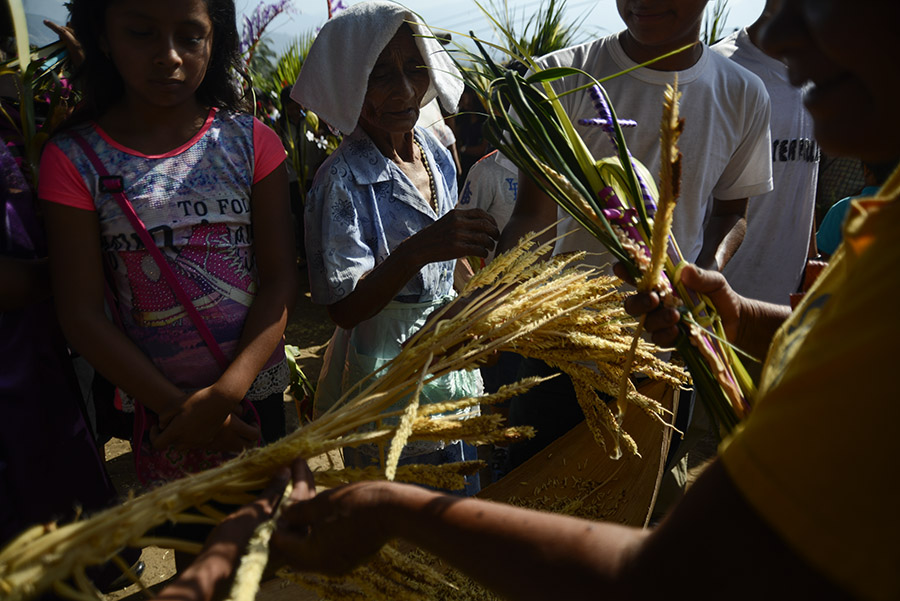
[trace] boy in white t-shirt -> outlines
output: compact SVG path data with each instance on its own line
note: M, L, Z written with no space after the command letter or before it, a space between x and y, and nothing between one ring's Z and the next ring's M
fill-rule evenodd
M763 52L757 44L760 29L778 2L769 0L760 17L749 27L741 29L714 45L712 50L728 58L760 77L767 89L772 107L770 127L774 188L771 192L750 198L747 215L747 231L741 246L723 272L733 289L743 296L784 305L800 285L811 245L810 240L814 219L817 177L820 155L817 143L813 140L813 121L802 101L803 91L791 85L785 64Z
M580 68L599 80L692 44L688 49L604 83L619 117L637 120L638 127L624 131L631 153L655 174L659 168L659 125L661 120L663 92L677 72L685 127L680 143L683 159L681 192L672 229L686 260L705 267L721 268L735 252L743 237L747 198L772 190L769 132L769 101L764 85L757 77L698 42L706 0L689 0L648 4L637 0L617 0L618 11L628 27L625 31L578 46L557 51L540 59L543 67L570 66ZM566 214L522 172L516 206L498 244L497 253L508 249L524 234L542 229L562 218L556 232L545 233L545 240L564 232L573 232L556 243L556 252L588 250L587 264L610 268L612 259L602 245ZM534 425L539 433L533 440L511 446L512 465L519 464L577 424L583 417L568 378L560 376L513 400L510 414L511 422ZM596 115L587 90L563 95L561 101L572 122ZM575 125L596 159L615 154L605 133L599 129ZM518 376L556 372L540 362L525 360ZM567 77L555 84L558 91L576 88L590 82L586 76Z

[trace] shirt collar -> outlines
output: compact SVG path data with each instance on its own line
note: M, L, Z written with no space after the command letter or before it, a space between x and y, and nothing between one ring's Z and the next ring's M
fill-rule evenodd
M396 199L424 214L435 219L437 215L411 182L400 169L385 157L361 127L357 127L351 134L345 137L344 141L347 146L344 158L356 182L360 185L370 185L381 182L391 182L393 186L392 196ZM417 134L417 138L422 144L423 148L428 148L427 143ZM429 159L432 173L437 169L434 161ZM441 188L436 184L436 189Z

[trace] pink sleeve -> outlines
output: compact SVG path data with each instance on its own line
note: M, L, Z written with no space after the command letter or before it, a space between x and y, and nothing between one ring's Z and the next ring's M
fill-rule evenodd
M44 147L40 163L40 174L38 186L38 197L44 200L76 208L94 211L96 210L93 197L87 188L81 175L70 160L58 146L51 142Z
M254 154L254 172L253 185L273 172L286 158L286 152L280 138L274 131L259 120L254 118L253 136Z

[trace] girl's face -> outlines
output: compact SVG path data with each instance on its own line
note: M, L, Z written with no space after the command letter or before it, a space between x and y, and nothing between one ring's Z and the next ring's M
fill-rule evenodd
M891 159L900 154L900 116L896 108L900 99L900 79L896 74L896 66L900 61L900 3L895 0L783 0L760 32L762 50L786 62L792 84L804 87L804 103L814 120L816 139L826 152L853 156L872 161Z
M371 135L373 130L401 134L412 130L418 118L420 105L429 85L430 77L417 47L411 31L407 26L402 26L380 54L369 76L367 89L359 121Z
M204 0L114 0L107 8L105 34L99 44L114 63L124 82L127 99L158 107L172 108L194 100L194 95L204 78L212 54L213 28Z

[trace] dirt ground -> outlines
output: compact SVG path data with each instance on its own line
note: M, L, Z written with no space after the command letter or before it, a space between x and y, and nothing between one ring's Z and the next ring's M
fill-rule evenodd
M311 303L305 269L303 269L297 303L286 330L286 342L299 348L298 364L310 380L315 381L321 368L323 354L334 327L324 308ZM113 438L105 446L107 469L120 495L126 497L132 490L136 495L141 490L135 474L129 441ZM149 546L142 552L142 559L146 565L142 580L147 585L153 587L171 578L175 571L174 556L172 550ZM115 601L133 596L137 599L144 599L136 584L106 596L111 601ZM286 396L285 411L289 431L296 427L298 421L295 407Z

